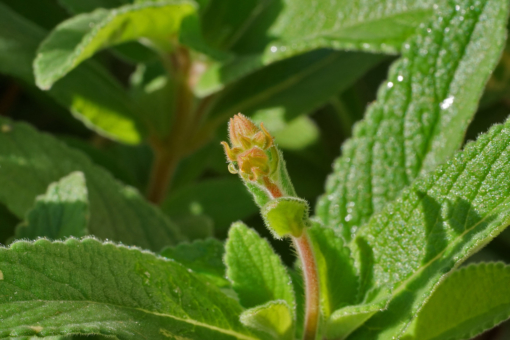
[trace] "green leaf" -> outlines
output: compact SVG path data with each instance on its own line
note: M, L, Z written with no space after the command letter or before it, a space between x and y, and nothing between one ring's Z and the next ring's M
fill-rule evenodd
M184 0L178 3L174 1L158 1L124 6L117 9L108 10L99 9L91 13L78 15L58 25L43 42L38 51L37 57L34 62L34 70L36 78L36 84L43 89L49 89L56 81L64 76L82 62L90 57L98 51L107 47L129 41L145 38L151 40L155 45L165 46L169 44L168 40L178 31L183 18L195 12L195 4Z
M98 8L112 9L113 8L119 7L126 4L132 3L132 0L90 0L86 1L76 0L58 0L59 3L69 11L74 14L84 13L91 12Z
M486 0L481 2L465 0L450 3L449 7L440 10L429 24L423 26L419 33L404 45L402 58L391 67L388 80L379 90L377 102L370 107L363 122L355 127L353 137L343 146L342 155L334 164L334 173L328 180L326 194L321 200L317 208L317 213L325 225L341 229L344 238L350 240L356 229L368 221L372 214L379 212L388 202L396 198L402 189L407 186L420 174L424 174L451 157L461 145L468 125L476 109L485 84L497 62L504 44L506 33L505 27L508 11L507 2L499 0Z
M88 232L89 209L88 194L84 174L80 172L74 172L55 183L50 184L45 194L37 197L34 206L27 214L26 221L17 227L16 232L16 238L35 239L38 237L46 237L52 239L62 239L71 236L80 237L85 236Z
M48 94L64 107L68 108L75 117L81 120L90 128L101 134L116 140L127 143L139 143L143 136L144 132L135 113L135 105L119 83L102 67L96 63L86 62L52 87ZM20 16L0 2L0 72L16 77L29 84L34 84L32 62L35 56L37 47L46 34L43 30Z
M180 231L187 239L192 241L196 239L203 239L209 237L213 237L214 233L214 221L209 216L205 215L187 215L183 216L172 217L172 221L178 226Z
M301 150L315 143L319 138L320 133L319 129L313 121L308 116L302 116L293 120L284 128L278 131L271 130L271 132L275 139L275 141L279 148L290 150Z
M185 186L172 193L162 204L162 210L171 217L186 216L192 214L204 214L210 217L214 220L215 231L221 234L225 232L234 221L246 218L257 213L257 208L246 189L238 178L229 177L231 178L223 178L206 180Z
M260 306L244 311L241 315L240 319L243 324L251 328L268 333L273 339L280 340L290 340L294 339L294 335L293 314L286 301L280 300L276 301L272 301Z
M325 333L328 338L339 339L345 339L354 331L362 325L375 314L386 309L390 300L391 296L386 289L370 291L365 302L360 304L344 307L332 313L326 324L326 329Z
M280 239L286 236L300 237L302 234L304 229L308 226L309 210L308 203L302 199L294 197L282 197L270 201L263 207L261 213L268 229L273 233L275 238Z
M372 262L373 266L367 266L364 275L368 288L384 285L392 289L393 298L387 310L374 315L362 328L352 335L352 339L379 340L398 338L444 275L485 245L510 223L510 159L509 155L510 137L510 120L503 125L497 125L475 142L469 144L449 162L425 178L417 180L410 188L405 190L400 198L389 205L360 229L352 244L360 263Z
M151 253L112 244L103 244L93 239L78 240L70 239L63 243L40 240L34 243L16 242L9 248L0 248L0 268L3 278L0 282L0 339L15 336L50 336L72 334L100 334L125 339L141 338L152 339L184 338L189 339L258 339L239 322L241 309L235 301L227 297L216 288L201 281L180 264L158 257Z
M341 52L326 50L318 50L273 64L238 81L231 84L218 94L218 98L211 109L209 120L214 124L222 123L235 114L239 112L255 118L259 115L275 115L288 122L300 115L308 113L324 104L333 96L345 89L353 83L368 70L382 60L382 56L370 54ZM215 90L219 88L214 88L206 91Z
M321 307L323 317L327 320L334 311L343 307L356 304L358 300L359 281L356 270L354 266L354 261L351 257L349 248L344 245L344 241L335 234L333 230L324 228L319 226L314 226L306 230L312 242L315 253L315 258L317 265L320 279Z
M233 289L237 292L241 304L246 308L252 308L266 303L270 301L279 300L284 300L294 314L295 307L295 298L290 277L280 258L274 252L267 240L261 238L257 233L240 222L232 224L226 246L225 263L227 267L227 276L232 283Z
M223 243L217 239L209 238L205 240L197 240L192 243L181 243L174 247L165 248L161 253L162 256L172 259L193 270L194 272L204 276L208 279L212 281L217 285L221 287L225 287L230 285L226 277L226 267L223 261L225 251Z
M417 339L424 340L433 340L446 339L453 340L470 339L502 322L510 317L510 288L508 284L510 277L510 267L500 263L482 263L462 268L454 272L441 283L415 318L402 339L407 340Z
M12 238L14 234L16 226L20 223L20 220L10 212L4 204L0 204L0 244L6 244L8 240Z
M362 2L351 0L318 3L312 6L304 2L294 1L246 1L242 3L235 1L217 0L211 2L203 16L204 35L209 42L215 46L242 54L251 54L264 51L264 57L270 60L325 47L389 52L394 53L399 51L401 44L413 33L420 23L427 20L432 15L432 1L413 0L401 1L392 0L386 1L370 1Z
M0 133L0 166L2 170L0 178L0 201L6 204L9 209L22 219L32 206L35 198L46 191L49 184L56 181L74 171L81 171L85 175L89 197L90 211L89 232L103 239L117 240L129 245L136 245L158 251L165 246L175 244L181 240L178 230L160 211L145 201L135 189L120 184L108 173L95 165L79 151L73 150L51 137L37 132L26 124L20 123L15 124L4 118L0 118L0 126L7 126L9 131Z

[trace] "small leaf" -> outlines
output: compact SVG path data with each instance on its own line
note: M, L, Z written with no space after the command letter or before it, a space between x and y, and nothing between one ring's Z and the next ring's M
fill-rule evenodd
M74 172L55 183L50 184L45 194L36 198L35 205L27 214L26 221L17 227L16 232L16 238L35 239L38 237L46 237L50 239L62 239L71 236L80 237L85 236L88 232L89 209L88 194L84 175L80 172Z
M368 109L365 120L355 127L352 139L343 146L342 155L334 164L334 173L328 180L326 193L318 204L317 213L324 225L341 229L341 235L349 241L358 228L393 199L418 176L434 169L451 157L462 144L467 127L475 112L486 82L497 62L505 41L508 12L507 2L500 0L490 0L478 1L450 1L448 6L442 6L432 20L421 28L404 46L401 59L392 65L387 82L380 87L377 102Z
M333 230L324 228L319 226L313 226L307 230L309 236L313 244L314 251L320 279L321 307L323 317L327 320L332 313L342 307L356 304L358 301L359 280L354 265L354 261L351 257L349 248L345 246L342 238L338 237Z
M146 338L159 340L182 337L195 340L210 339L226 340L230 339L259 340L238 321L242 310L234 300L227 297L214 286L203 282L181 265L173 261L169 261L148 252L109 243L103 244L93 239L76 240L70 239L63 243L40 240L34 243L16 242L9 248L0 248L0 268L3 278L0 282L0 338L36 336L40 337L75 334L99 334L120 339Z
M181 243L174 247L165 248L160 254L166 258L170 258L182 264L197 273L203 275L220 287L225 287L230 285L226 278L226 267L223 261L225 251L223 243L217 239L209 238L205 240L197 240L192 243Z
M117 240L129 245L136 245L158 251L166 246L178 243L182 238L176 226L160 211L150 204L133 188L120 184L109 173L95 165L81 152L70 148L48 135L39 133L25 123L14 123L4 118L0 118L0 126L5 125L11 127L9 132L0 133L0 200L18 217L23 218L33 204L35 198L46 191L49 184L56 181L74 171L81 171L85 176L88 190L90 214L89 227L90 233L104 239Z
M304 228L307 228L309 206L305 200L293 197L283 197L269 201L262 209L262 215L267 226L277 239L287 236L298 237L302 235Z
M482 263L462 268L454 272L443 281L439 285L425 305L415 317L408 330L400 339L405 340L438 340L442 339L455 340L470 339L502 322L510 317L510 287L508 283L510 279L510 267L500 263Z
M195 6L193 2L182 1L178 3L171 1L158 1L124 6L117 9L108 10L99 9L91 13L78 15L62 23L54 29L41 45L34 63L34 70L36 78L36 84L43 89L49 89L56 81L64 76L79 64L90 57L98 51L107 47L141 38L150 39L153 43L165 46L170 37L178 31L183 18L195 12Z
M286 301L280 300L275 301L271 301L261 306L249 309L242 313L240 319L244 325L257 330L265 332L271 335L273 339L280 340L290 340L294 339L293 318L293 314Z
M259 236L255 231L250 229L240 222L233 224L229 232L229 237L226 244L225 262L227 266L227 276L232 283L233 289L237 292L241 304L246 308L252 308L266 303L270 301L279 300L285 301L293 313L295 308L295 298L290 277L280 258L275 253L267 241Z
M144 131L136 114L136 104L130 99L120 83L116 80L100 65L89 61L78 67L46 93L61 105L69 109L74 116L84 122L87 126L100 134L125 143L134 144L139 143L144 135ZM45 35L45 31L23 18L0 2L0 72L16 77L29 84L34 84L32 65L37 47Z

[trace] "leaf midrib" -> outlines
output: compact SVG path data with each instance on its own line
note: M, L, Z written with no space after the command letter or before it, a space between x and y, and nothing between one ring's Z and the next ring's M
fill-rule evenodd
M1 304L0 305L1 306L17 304L23 304L36 302L45 303L62 303L62 301L69 303L85 303L97 305L104 305L113 307L121 309L126 309L144 313L147 314L162 317L170 318L179 321L191 324L195 326L206 328L223 334L230 335L242 340L261 340L258 338L253 337L231 330L227 330L192 319L186 319L177 317L170 314L156 312L140 308L131 307L127 306L123 306L111 303L86 300L30 300L28 301L18 301ZM32 325L27 325L27 327L34 326Z

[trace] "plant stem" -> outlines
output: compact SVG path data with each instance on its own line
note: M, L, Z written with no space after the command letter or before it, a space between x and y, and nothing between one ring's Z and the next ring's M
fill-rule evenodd
M154 154L155 158L152 166L152 170L148 186L147 196L148 200L156 204L161 204L165 197L176 169L179 159L176 154L169 150L162 148L154 148Z
M315 340L319 324L320 310L319 304L320 300L319 291L319 281L317 267L314 254L313 249L306 230L303 233L300 237L293 237L292 240L301 261L303 274L305 283L305 296L306 300L305 309L305 315L303 336L303 340Z

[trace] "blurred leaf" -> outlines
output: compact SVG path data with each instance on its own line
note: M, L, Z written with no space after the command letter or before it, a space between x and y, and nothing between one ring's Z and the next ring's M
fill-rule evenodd
M172 189L176 190L182 187L193 183L206 169L215 155L215 151L223 152L218 142L211 142L200 149L183 158L179 164L172 182ZM225 155L220 155L223 162L223 167L225 167L225 162L224 164Z
M199 86L199 95L205 95L218 90L230 83L258 69L277 61L320 48L393 53L398 53L403 43L413 34L420 23L428 21L433 13L433 7L438 8L437 2L430 0L363 0L321 1L312 6L305 2L286 0L267 0L263 1L249 0L241 2L233 0L213 0L203 16L203 33L207 41L218 48L235 52L240 56L225 63L215 64L205 75Z
M232 339L255 340L259 339L243 326L239 320L242 309L236 301L228 297L217 288L205 282L178 263L161 258L149 252L108 243L103 244L93 239L78 240L70 239L64 242L52 242L40 240L33 243L17 242L7 248L0 248L0 261L3 278L0 282L0 338L8 338L12 335L44 337L54 335L85 334L101 334L125 340L136 338L159 340L178 339L206 339L225 340Z
M57 25L61 21L65 20L68 16L65 10L59 6L55 0L26 0L22 1L16 0L0 0L0 3L4 4L20 15L39 26L45 29L50 29Z
M85 0L87 1L79 0L58 0L59 3L69 11L74 14L84 13L91 12L97 8L101 8L110 9L122 6L123 5L128 4L134 2L131 0Z
M271 130L272 135L273 135L278 146L283 149L298 150L302 149L316 142L320 134L319 130L313 121L308 116L301 116L291 121L284 129L277 131Z
M453 340L470 339L502 322L510 317L510 267L500 263L482 263L477 265L470 265L454 272L441 282L428 301L415 317L406 334L401 337L402 340L435 340L446 339Z
M14 234L16 226L19 224L20 220L10 212L4 204L0 204L0 244L5 244Z
M109 75L107 71L95 63L88 62L78 67L49 91L49 95L62 105L67 108L90 128L108 137L128 143L138 143L142 138L143 132L134 112L135 106L119 83ZM0 72L19 78L30 85L34 83L32 63L38 45L45 35L44 31L15 13L0 2Z
M0 118L0 126L4 127L0 137L0 165L2 172L0 179L0 200L21 219L32 206L36 196L45 192L48 185L56 181L74 171L82 171L86 179L90 205L90 213L89 232L103 239L112 239L128 244L159 251L162 247L180 242L181 238L177 229L160 211L145 201L135 189L121 185L108 173L95 165L81 152L71 149L48 135L39 133L27 125L20 123L14 124L8 120Z
M229 117L239 112L257 118L258 115L275 116L284 121L288 122L300 115L307 113L319 107L328 101L330 97L346 88L373 66L382 60L382 56L360 53L337 52L328 50L319 50L273 64L234 83L221 92L217 100L211 109L209 120L214 125L224 122Z
M392 200L419 175L426 173L447 160L462 145L465 132L476 110L484 85L496 64L505 40L508 9L502 0L487 0L483 2L465 0L452 2L449 8L442 9L432 21L420 29L419 33L405 44L402 57L391 66L387 82L379 90L377 102L368 109L365 119L355 127L353 137L342 147L342 156L335 162L333 175L329 177L325 194L317 207L317 214L327 226L340 229L344 238L349 241L360 226Z
M221 287L230 286L230 282L226 279L226 267L223 261L224 251L224 245L221 241L211 238L203 240L197 240L191 243L181 243L174 247L165 248L161 253L162 256L172 259L182 264L186 267L191 269L197 273L203 275L216 284Z
M34 64L34 70L36 78L36 84L43 89L48 89L59 79L63 77L83 61L89 58L99 50L125 42L145 38L157 45L167 47L172 36L178 32L183 18L195 12L195 3L184 1L177 3L170 1L158 1L124 6L117 9L108 10L104 9L98 9L91 13L78 15L58 25L42 43L39 48Z
M188 215L184 216L176 216L172 217L172 221L178 226L181 233L186 238L191 241L198 239L204 239L209 237L213 237L214 233L214 222L209 216L203 215Z
M71 236L80 237L85 236L88 232L89 206L87 189L83 173L79 172L75 172L54 183L50 184L45 194L40 196L36 197L34 207L27 212L25 222L18 226L16 230L16 239L35 239L38 237L45 237L53 240L66 238Z
M232 222L246 218L258 211L251 197L241 182L237 177L232 176L232 178L207 179L200 182L183 187L171 193L169 197L164 201L161 208L167 214L172 217L193 214L204 214L211 217L214 221L215 228L215 232L221 234L226 232Z

